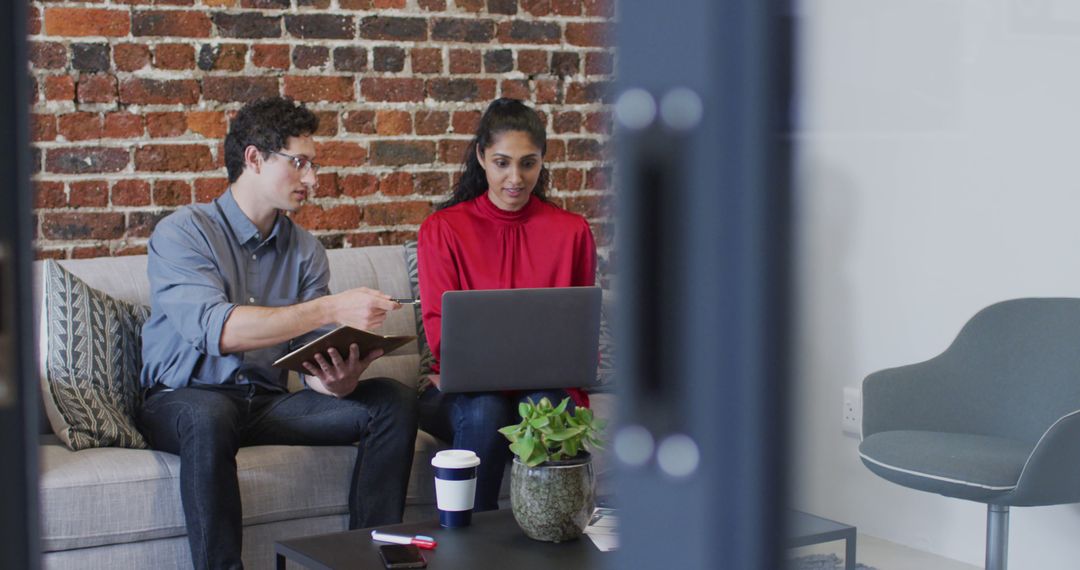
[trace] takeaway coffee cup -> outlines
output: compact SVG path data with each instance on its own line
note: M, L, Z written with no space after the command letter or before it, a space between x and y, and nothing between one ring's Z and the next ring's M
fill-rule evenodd
M440 525L444 527L461 527L470 525L473 508L476 484L476 468L480 464L480 460L473 450L455 450L439 451L431 461L435 477L437 506L439 511Z

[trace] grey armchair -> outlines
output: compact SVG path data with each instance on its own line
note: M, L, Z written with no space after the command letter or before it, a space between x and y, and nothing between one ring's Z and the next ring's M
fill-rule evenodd
M1007 565L1008 519L1010 506L1036 506L1080 502L1080 298L1029 298L999 302L978 312L943 353L927 361L872 373L863 382L863 439L858 449L863 463L877 475L905 487L988 504L986 570L1005 570Z

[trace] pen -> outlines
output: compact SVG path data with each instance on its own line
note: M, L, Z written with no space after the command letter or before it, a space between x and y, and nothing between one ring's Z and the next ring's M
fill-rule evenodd
M433 537L421 535L416 535L412 536L383 533L376 530L372 530L371 535L374 541L386 542L398 544L411 544L423 549L431 550L436 548L437 542Z
M396 303L404 305L407 304L417 304L419 300L410 298L392 298L390 300Z

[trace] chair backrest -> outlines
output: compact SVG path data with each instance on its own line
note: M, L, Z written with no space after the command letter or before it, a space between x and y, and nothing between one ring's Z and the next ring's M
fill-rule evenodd
M1080 409L1080 298L1024 298L1005 301L986 307L969 320L948 349L927 364L941 384L934 391L934 397L955 398L956 417L949 419L955 430L1035 442L1059 416Z

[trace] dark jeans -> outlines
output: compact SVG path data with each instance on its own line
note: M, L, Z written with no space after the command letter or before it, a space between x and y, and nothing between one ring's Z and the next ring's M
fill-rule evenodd
M350 529L395 523L402 520L406 490L412 462L416 428L415 391L395 381L383 378L362 381L350 397L339 399L308 390L285 394L250 385L186 387L172 391L151 392L139 414L138 425L154 449L180 455L180 491L194 568L241 568L242 512L235 456L240 447L258 445L347 445L359 442L349 493Z
M444 441L451 442L454 449L466 449L476 452L482 462L477 470L477 481L474 511L498 510L498 495L507 461L512 457L507 439L497 431L501 427L519 423L521 418L517 411L518 403L530 398L535 402L546 396L555 406L569 395L564 390L554 390L520 393L510 396L502 392L444 393L433 386L425 390L419 399L419 420L421 429ZM571 399L567 409L573 410L574 404Z

